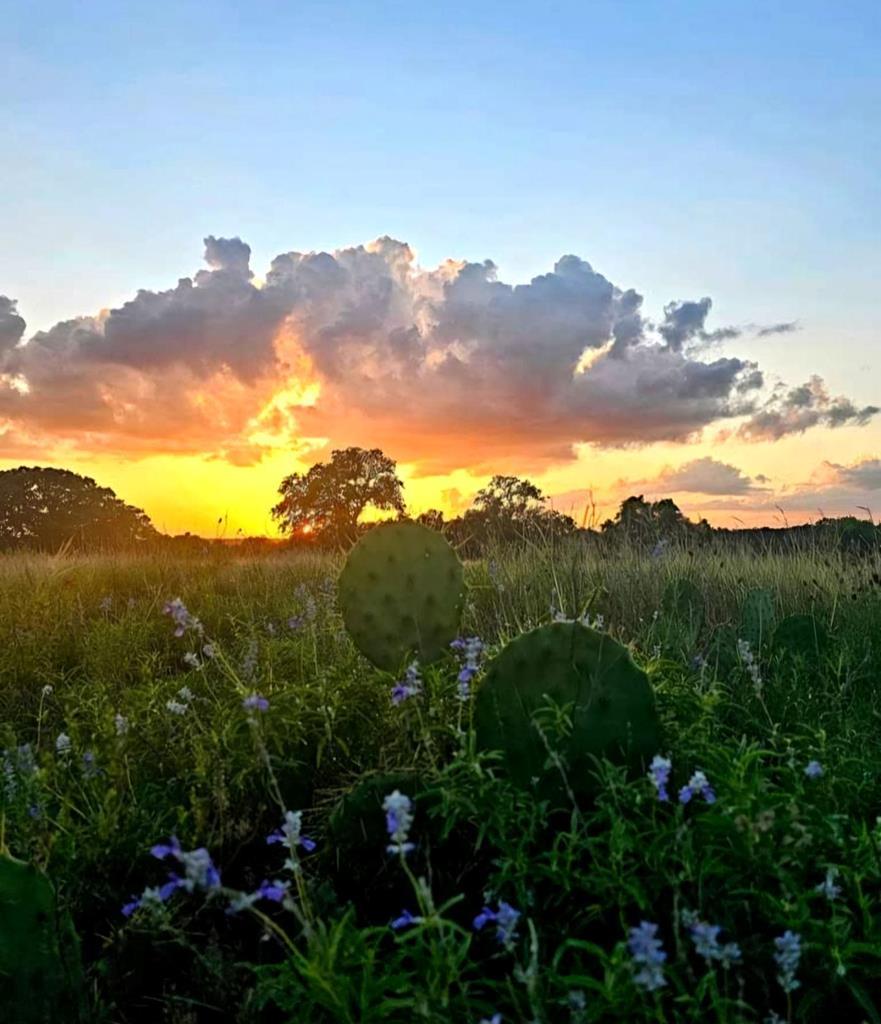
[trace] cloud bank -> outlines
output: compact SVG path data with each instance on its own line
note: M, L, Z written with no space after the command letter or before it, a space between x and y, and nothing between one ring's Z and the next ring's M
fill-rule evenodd
M576 255L563 256L549 272L517 286L500 281L494 263L449 261L432 270L420 268L409 245L389 238L329 253L284 252L273 260L262 284L251 273L249 246L239 239L210 237L205 240L205 269L164 291L142 290L119 308L59 323L24 342L25 323L13 300L0 296L0 456L13 436L24 446L63 442L81 452L199 453L247 466L274 449L301 451L342 444L376 445L425 473L515 466L528 472L573 458L577 445L622 446L692 439L708 427L741 418L740 434L751 439L772 439L816 427L867 422L878 410L829 395L821 379L768 395L761 370L754 362L734 356L707 356L708 345L737 339L740 327L708 328L711 298L669 302L657 326L643 313L643 298L635 289L616 286ZM795 324L781 323L760 331L786 334Z

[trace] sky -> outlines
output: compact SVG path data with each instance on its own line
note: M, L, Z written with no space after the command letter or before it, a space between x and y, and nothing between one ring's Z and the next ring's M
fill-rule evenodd
M579 520L592 501L603 516L629 493L674 497L685 510L720 525L795 522L881 506L881 350L876 311L881 259L881 9L877 4L660 2L523 4L285 3L62 3L6 5L0 55L0 226L0 466L63 465L95 477L171 531L273 533L269 510L281 479L349 444L381 448L399 463L411 509L461 510L494 471L526 475Z

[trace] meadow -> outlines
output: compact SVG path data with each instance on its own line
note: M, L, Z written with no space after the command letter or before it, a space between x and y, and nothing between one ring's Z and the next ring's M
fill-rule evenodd
M0 849L45 871L57 894L71 1021L110 1022L548 1022L881 1022L881 557L808 542L787 553L753 551L721 540L655 552L568 539L500 548L464 566L468 590L461 636L481 639L402 679L378 670L358 653L340 619L336 583L343 557L310 552L253 559L7 555L0 559ZM583 619L604 636L624 644L651 682L662 730L656 759L637 770L598 757L560 799L510 780L499 755L476 745L472 711L487 665L514 636L555 619ZM573 727L570 708L547 704L540 716L550 766ZM775 625L793 614L812 615L816 642L775 642ZM768 594L770 617L748 639L745 614L758 591Z

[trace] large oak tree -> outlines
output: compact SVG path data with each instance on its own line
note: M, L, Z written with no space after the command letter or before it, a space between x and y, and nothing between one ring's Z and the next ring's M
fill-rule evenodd
M291 474L283 480L279 488L281 499L271 512L281 531L292 535L308 533L335 543L351 543L357 538L359 518L368 506L381 510L391 510L403 515L405 508L401 481L396 475L396 463L377 449L368 450L352 447L333 451L329 462L314 465L304 474Z
M99 549L120 549L142 545L158 536L148 517L142 510L124 503L110 488L100 486L92 479L64 469L24 466L0 472L0 548L25 548L54 551L69 543L78 548Z

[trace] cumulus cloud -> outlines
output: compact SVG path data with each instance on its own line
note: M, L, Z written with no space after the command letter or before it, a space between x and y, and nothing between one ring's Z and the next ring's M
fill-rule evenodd
M616 490L645 490L655 493L673 494L680 493L697 493L709 495L738 495L769 490L758 484L767 483L767 476L748 477L739 467L709 457L702 457L685 463L677 467L667 466L655 477L649 480L635 481L619 481Z
M5 352L15 347L23 336L26 326L25 320L17 312L17 302L0 294L0 360Z
M797 434L817 425L822 425L832 428L848 425L865 425L879 411L879 407L870 405L859 407L844 396L831 397L821 377L813 375L805 384L776 394L740 427L739 435L748 440L776 440L790 434Z
M205 238L205 269L163 291L142 290L119 308L62 322L20 344L25 326L11 299L0 300L0 417L28 433L63 439L83 451L199 452L241 465L257 461L273 450L348 444L379 446L424 474L457 468L534 471L572 458L577 444L616 446L687 440L708 426L747 416L754 436L792 429L794 400L776 396L766 408L762 374L756 363L730 355L708 358L701 346L737 337L739 328L708 329L711 299L670 302L656 330L644 315L640 292L614 284L581 258L569 254L528 284L505 284L493 263L448 261L433 269L420 268L409 245L387 237L330 253L283 252L273 260L262 284L254 283L249 246L238 238ZM847 399L824 399L818 378L797 422L835 424L848 414ZM871 410L856 410L851 418L867 419Z

